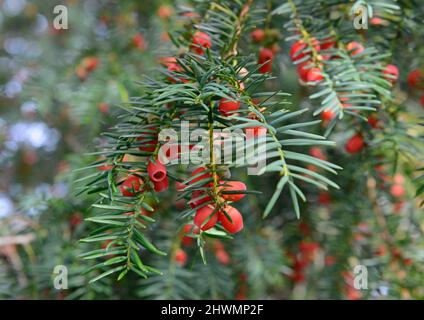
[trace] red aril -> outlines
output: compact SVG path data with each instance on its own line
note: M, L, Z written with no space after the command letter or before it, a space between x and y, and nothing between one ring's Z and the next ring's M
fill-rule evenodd
M167 176L165 176L165 178L159 181L153 182L154 186L154 190L157 192L161 192L167 190L169 187L169 180Z
M262 29L255 29L251 34L252 41L256 43L262 42L264 40L265 34L264 30Z
M197 31L193 36L193 40L192 42L191 49L195 52L201 55L204 54L204 50L207 48L211 48L211 39L209 35L203 32L199 31Z
M401 197L405 194L405 190L403 186L399 184L393 184L390 189L390 194L391 192L392 196L397 198Z
M253 127L248 127L244 129L246 135L246 139L249 139L253 137L258 137L266 135L267 131L267 128L260 126L251 126Z
M299 40L293 44L290 51L290 56L293 62L302 59L307 53L301 52L308 48L308 45L303 40ZM312 41L313 46L313 50L317 52L321 50L321 47L318 40L314 39Z
M336 42L331 38L326 38L322 40L321 39L320 45L320 49L322 50L326 50L332 48L336 45Z
M424 88L424 78L422 74L421 70L417 69L412 71L408 74L407 81L410 87L422 89Z
M121 194L125 197L131 197L135 195L139 192L141 191L143 184L143 180L137 176L135 175L130 175L119 187Z
M230 257L226 250L222 249L221 250L217 250L215 254L216 259L222 264L224 265L228 265L230 261Z
M322 74L322 70L319 68L313 67L315 68L310 68L307 73L306 78L307 82L318 82L324 79L323 75Z
M226 206L224 210L228 215L231 219L231 221L229 220L224 212L220 212L219 219L223 227L230 233L236 233L242 230L243 228L243 218L240 212L235 208L231 206Z
M235 202L240 200L246 196L247 195L243 193L237 194L225 194L225 192L238 191L244 191L247 189L245 184L243 182L237 181L225 181L221 182L225 185L219 187L219 189L223 192L221 197L228 201Z
M159 161L160 160L154 160L156 161L149 160L147 167L147 172L151 180L155 183L159 182L163 180L167 177L167 173L166 166Z
M309 65L310 65L311 62L310 61L306 61L297 65L297 71L301 80L305 82L307 81L307 75L310 69Z
M350 53L353 56L357 55L363 52L364 50L364 46L360 43L355 41L351 41L353 42L348 43L346 48Z
M334 118L335 114L330 110L323 110L325 111L321 112L320 116L323 121L330 121Z
M327 160L327 158L324 153L320 148L316 147L312 147L310 150L309 154L313 157L323 160Z
M142 34L138 33L134 35L131 40L132 42L132 44L136 49L143 50L147 47L146 46L145 40Z
M181 249L178 249L175 254L174 259L175 262L181 266L184 266L186 264L187 260L187 256L186 252Z
M190 181L190 184L194 184L200 181L210 179L212 178L212 173L208 172L205 172L205 171L209 170L205 167L199 167L192 172L191 176L195 178ZM204 172L206 173L202 174L200 173ZM205 182L205 186L207 183L208 182Z
M347 142L345 146L345 150L349 153L354 154L360 152L363 148L365 146L364 141L362 136L358 133L350 138Z
M205 231L214 227L218 220L218 212L215 212L215 207L214 207L210 205L206 205L198 209L195 214L194 219L194 224L202 230Z
M386 67L383 71L383 73L388 81L393 82L393 83L397 81L399 76L399 71L397 66L390 64L386 66Z
M272 71L272 62L274 55L273 51L271 49L267 48L262 48L259 53L258 64L261 65L262 65L259 70L260 73L268 73Z
M321 205L329 205L331 202L331 197L329 193L327 192L321 192L318 197L318 200Z
M240 107L240 101L235 101L222 98L219 103L218 109L221 114L226 115L230 112L232 112L237 111Z
M204 191L200 190L196 190L192 192L192 194L191 199L189 203L190 207L194 209L195 208L212 200L210 196Z
M183 236L182 241L183 245L188 246L192 244L194 240L194 238L190 236L186 236L189 234L199 234L200 231L199 230L194 224L186 224L183 228Z

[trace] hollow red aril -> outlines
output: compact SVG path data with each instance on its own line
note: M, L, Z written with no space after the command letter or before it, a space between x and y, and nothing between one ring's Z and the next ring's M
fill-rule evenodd
M167 177L167 173L166 166L159 161L160 160L154 160L156 161L149 160L147 167L147 172L151 180L155 183L159 182L163 180Z

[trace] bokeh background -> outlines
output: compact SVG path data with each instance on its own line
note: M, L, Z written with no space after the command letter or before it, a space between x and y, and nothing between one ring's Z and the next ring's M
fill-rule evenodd
M254 197L244 208L247 217L245 232L229 243L212 242L208 253L211 257L207 266L203 265L196 248L189 248L189 261L184 268L179 261L160 260L156 262L166 275L145 280L130 276L118 284L112 279L104 279L92 285L88 284L89 278L82 272L88 265L76 256L83 252L78 240L89 232L82 219L90 215L90 204L96 199L89 195L79 195L75 179L80 175L75 171L96 159L85 154L103 142L100 134L115 123L123 105L142 91L137 82L144 75L153 75L158 64L157 57L165 54L171 45L167 30L182 27L182 22L177 19L180 5L191 5L180 1L145 0L141 1L77 0L0 0L0 298L38 299L159 298L257 298L332 298L337 299L424 298L424 255L423 240L424 222L419 198L415 198L418 161L400 157L398 170L387 166L386 192L374 201L361 201L367 194L366 187L380 191L384 189L366 183L369 172L362 172L358 165L371 159L351 162L345 154L335 153L331 156L344 162L344 170L339 176L342 188L330 195L311 191L310 203L304 206L302 220L295 219L288 197L283 196L272 216L266 221L260 220L260 213L266 203L266 198ZM397 62L401 71L402 82L396 90L402 107L402 119L410 123L419 123L422 111L418 95L404 86L408 71L423 64L423 48L412 46L399 53ZM269 89L281 88L293 94L294 105L309 105L304 88L298 85L296 73L287 56L289 47L285 41L281 21L275 22L277 44L281 53L275 64L276 79L269 85ZM162 209L164 218L155 226L155 233L167 248L179 223L172 218L178 209L170 195L169 206ZM58 291L52 288L52 271L59 263L69 267L70 290ZM359 263L369 266L369 290L357 291L352 286L352 268ZM68 8L69 30L56 30L53 26L53 7L62 3ZM271 195L274 181L245 177L257 189ZM392 184L403 185L404 191L401 195L390 193ZM394 246L388 247L383 233L392 234ZM412 137L419 137L418 128L412 128ZM337 135L336 140L343 141L345 135ZM419 38L420 34L408 34Z

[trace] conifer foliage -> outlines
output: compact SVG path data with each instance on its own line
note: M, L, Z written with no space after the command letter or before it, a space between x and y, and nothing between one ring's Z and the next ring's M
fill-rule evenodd
M11 264L0 261L0 296L21 295L34 297L34 290L49 298L85 299L110 298L182 299L311 298L358 299L381 298L422 298L424 294L422 196L424 192L422 126L424 87L423 7L416 1L274 0L187 0L172 4L154 0L154 12L140 2L127 0L120 4L98 1L89 11L96 27L91 36L81 30L57 32L50 30L48 47L70 50L67 66L52 65L54 59L40 56L24 93L45 109L41 116L45 120L59 104L64 111L61 117L50 116L51 124L60 128L66 150L57 156L64 161L55 181L68 185L69 192L64 196L51 195L23 229L15 229L15 216L10 217L0 235L31 235L29 242L5 246L0 242L0 254L13 259ZM58 294L51 287L51 271L59 263L69 267L69 289ZM368 290L360 290L353 285L357 265L368 268ZM37 200L27 194L16 200L24 217ZM67 75L57 92L50 90L58 73ZM75 11L87 14L87 8L74 3ZM81 48L72 47L86 35ZM224 139L231 135L234 143L226 144ZM71 120L65 129L63 118ZM28 247L35 247L36 258Z

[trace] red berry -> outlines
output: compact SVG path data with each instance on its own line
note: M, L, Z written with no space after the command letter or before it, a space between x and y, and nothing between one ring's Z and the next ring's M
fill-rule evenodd
M149 152L154 152L156 148L157 142L157 140L153 141L149 141L143 142L143 146L140 146L139 149L140 151ZM140 141L144 139L141 138L138 138L136 139Z
M167 190L169 187L169 180L167 176L165 176L165 178L159 181L153 182L154 186L154 190L157 192L161 192Z
M180 266L184 266L186 264L187 260L187 256L186 252L181 249L178 249L175 254L174 258L176 263L180 265Z
M365 144L364 145L364 141L361 135L359 134L355 134L357 135L352 136L347 142L345 146L345 150L349 153L354 154L360 152L363 148Z
M71 227L75 227L82 223L83 218L81 214L82 213L75 212L77 213L73 213L70 219L70 223Z
M258 71L261 73L271 73L272 71L272 60L269 61L260 67Z
M181 72L183 70L181 66L176 62L174 63L169 63L166 65L168 70L168 71L173 72Z
M385 70L383 70L383 74L385 75L387 80L391 82L396 82L399 76L399 71L397 66L389 64L390 65L387 65Z
M337 44L336 43L332 38L325 38L327 39L323 39L320 43L320 48L321 50L325 50L333 47Z
M182 241L183 245L188 246L192 244L194 240L195 239L190 236L187 236L187 234L199 234L200 231L199 230L194 224L186 224L183 228L183 233L184 235Z
M336 260L336 258L335 257L330 255L331 256L326 256L325 259L325 265L327 266L331 266L335 264Z
M172 78L171 76L167 78L170 82L175 83L179 81L180 82L186 83L190 81L189 80L181 77L177 77L174 73L175 72L182 72L183 70L181 66L177 63L169 63L167 66L168 71L172 73L173 74Z
M271 49L267 48L261 48L260 52L259 53L259 60L262 64L263 63L269 60L272 60L274 56L274 54Z
M323 160L326 160L327 158L324 153L320 148L316 147L312 147L310 150L309 154L313 157Z
M226 250L221 249L216 251L215 256L220 263L224 265L228 265L230 261L230 257Z
M318 200L321 205L329 205L331 202L331 198L329 193L327 192L322 192L319 194L319 198Z
M75 73L81 81L84 81L87 77L87 70L82 66L78 66L75 71Z
M401 197L405 194L405 190L403 186L399 184L393 184L390 189L390 194L391 192L392 196L397 198Z
M214 207L210 205L208 205L198 209L194 217L194 224L202 230L205 231L214 227L218 220L218 213L216 212Z
M324 79L322 72L320 68L313 68L309 69L306 76L307 82L318 82Z
M363 52L364 50L364 46L360 43L355 41L351 41L353 42L348 43L346 49L352 53L349 53L353 56L357 55Z
M322 120L325 121L330 121L334 118L335 114L330 110L324 110L320 115Z
M109 111L109 106L108 104L104 102L101 102L98 104L98 108L101 113L108 113Z
M267 133L267 128L260 126L252 126L254 127L249 127L245 128L246 139L248 139L252 137L256 137L263 136Z
M183 183L177 181L175 184L176 186L177 191L180 191L186 188L188 186Z
M173 14L173 8L168 5L161 4L158 9L157 14L161 19L169 19Z
M140 192L143 184L143 180L137 176L135 175L130 175L119 187L121 192L123 196L127 197L131 197Z
M293 62L297 60L299 60L305 56L306 54L301 51L304 51L308 46L303 40L299 40L293 44L290 51L290 56ZM313 49L316 51L320 51L321 47L318 41L319 40L313 39L312 44L313 42Z
M159 62L163 65L167 67L172 64L177 64L177 59L174 57L160 57L159 60Z
M206 167L199 167L192 172L191 176L195 178L190 181L190 184L194 184L200 181L210 179L212 178L212 174L210 172L206 172L203 174L199 174L201 173L208 170ZM205 184L206 186L206 181Z
M371 116L367 119L368 124L372 127L372 128L377 129L381 126L378 125L380 124L380 120L374 116L373 115Z
M259 53L258 64L262 65L259 70L260 73L267 73L272 71L272 62L274 55L273 51L271 49L267 48L262 48Z
M372 19L371 17L370 23L373 25L382 25L384 21L384 20L378 17L373 17Z
M227 191L244 191L246 190L246 186L243 182L237 181L226 181L222 187L219 188L224 192ZM246 194L222 194L222 198L223 198L228 201L235 202L240 200L246 196Z
M132 39L132 45L136 48L140 50L144 50L146 47L145 39L144 38L142 34L138 33L134 35Z
M347 97L341 97L340 100L342 103L342 107L344 108L353 106L351 105L353 104L347 103L349 100L349 98Z
M204 54L204 50L207 48L211 48L211 39L209 35L203 32L199 31L198 31L193 35L193 39L191 47L192 50L201 55Z
M414 88L424 88L424 78L421 72L421 70L417 69L412 71L408 74L407 81L410 86Z
M190 200L189 204L191 208L195 208L212 200L210 196L204 191L200 190L196 190L192 192L191 200Z
M396 174L393 179L394 183L397 184L401 184L401 185L405 183L405 179L403 175L399 174Z
M96 168L100 171L107 171L112 169L113 167L113 165L105 165L107 164L103 165Z
M306 279L304 272L300 271L295 271L291 276L291 280L296 283L301 283L305 281Z
M140 151L149 152L154 152L156 148L157 143L158 143L156 130L158 130L154 127L144 128L140 135L143 135L137 138L137 142L138 141L142 144L139 148Z
M95 70L98 66L100 64L100 60L96 57L92 56L93 57L87 57L83 59L82 64L86 71L91 72Z
M424 95L422 96L421 97L420 102L422 107L424 107Z
M290 56L293 62L294 61L298 60L304 57L306 55L303 53L299 53L304 50L307 46L302 40L299 40L292 45L290 52Z
M263 41L264 40L265 34L264 30L260 29L256 29L251 33L251 37L253 41L253 42L258 43Z
M230 233L236 233L242 230L243 228L243 218L240 212L235 208L231 206L225 206L225 211L231 219L231 221L229 220L224 212L220 212L219 219L223 227Z
M308 261L312 260L314 255L319 248L319 244L315 242L309 241L303 241L299 244L299 248L301 252L304 256L304 258Z
M163 164L158 160L155 161L149 160L147 167L147 172L151 180L155 183L159 182L163 180L167 177L167 173L166 166Z
M219 103L219 104L218 108L221 114L225 115L231 112L238 110L240 107L240 101L234 101L223 98L222 98Z
M297 71L301 80L305 82L307 81L307 75L310 69L309 64L310 66L310 61L306 61L297 65Z

